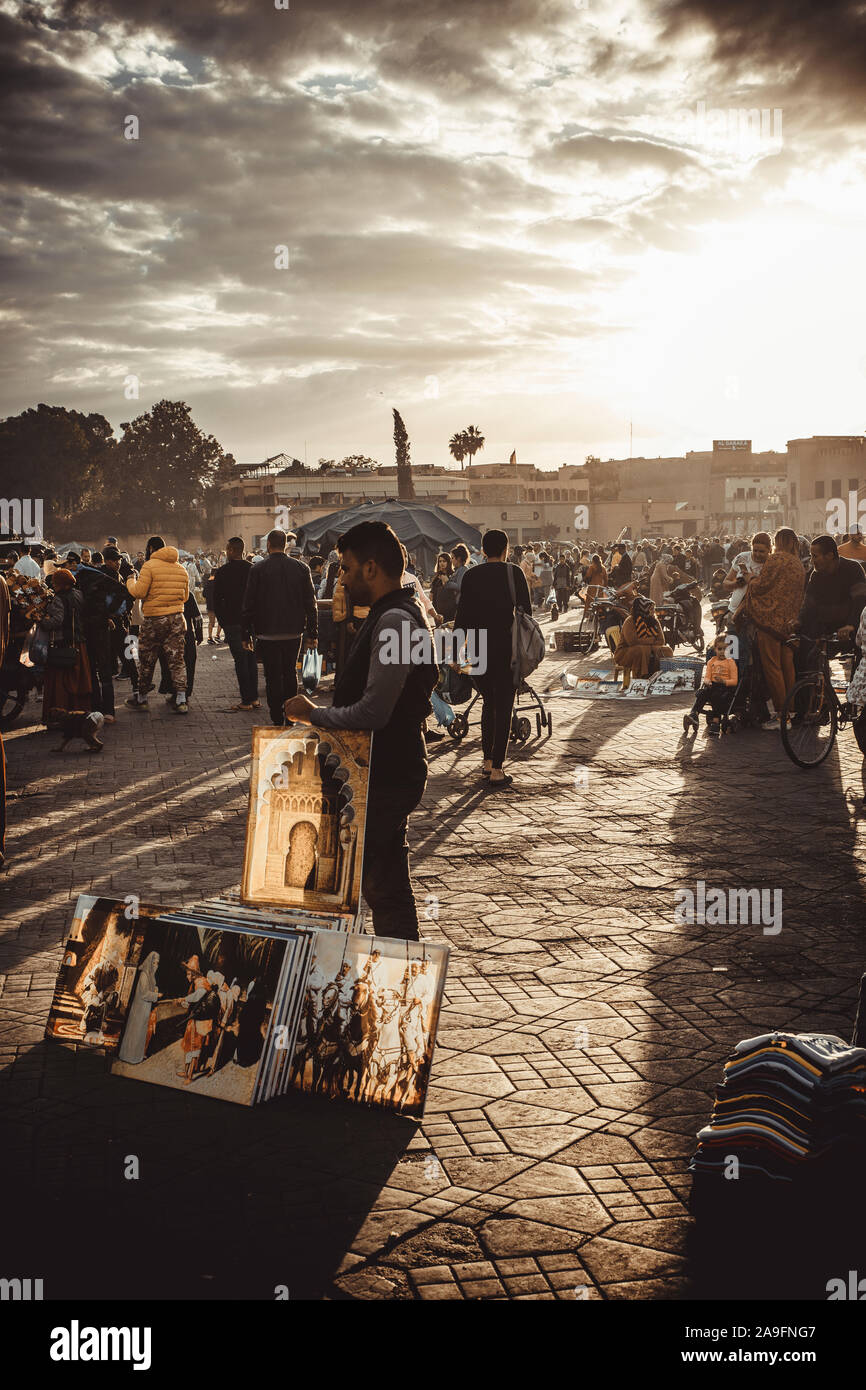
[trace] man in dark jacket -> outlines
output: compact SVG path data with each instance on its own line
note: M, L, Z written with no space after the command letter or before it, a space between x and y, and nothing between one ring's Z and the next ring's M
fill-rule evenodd
M482 536L482 547L486 560L467 574L462 586L454 627L455 631L486 634L486 668L475 676L474 683L482 696L481 732L483 760L482 775L492 789L508 790L514 779L502 770L508 744L515 693L515 684L511 668L512 652L512 631L515 607L530 612L530 593L526 577L521 569L508 563L509 540L505 532L495 528Z
M316 600L309 569L301 562L286 555L287 533L275 528L267 536L267 559L251 567L244 595L241 617L244 641L249 652L255 649L262 662L266 684L266 693L272 725L284 724L283 703L297 693L296 666L302 640L306 634L306 648L316 648L318 641L318 617Z
M286 716L321 728L373 730L364 849L362 892L372 912L376 935L418 941L418 918L410 877L407 832L408 815L420 804L428 771L423 726L431 711L430 694L439 676L431 634L413 589L403 589L403 550L395 533L385 522L361 522L340 538L342 583L354 605L371 609L359 631L334 690L332 709L320 709L301 694L286 702ZM426 642L414 636L420 630L429 636Z
M253 567L250 561L244 558L244 543L240 537L231 537L226 544L227 562L218 568L213 575L213 609L217 623L223 631L234 661L241 703L231 706L232 710L251 710L259 707L257 663L254 654L244 644L242 621L243 602L248 579Z

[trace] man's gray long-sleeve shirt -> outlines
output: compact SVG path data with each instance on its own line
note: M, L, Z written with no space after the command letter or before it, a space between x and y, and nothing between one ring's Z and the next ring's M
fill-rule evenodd
M353 704L337 708L315 709L310 716L312 724L319 728L376 730L384 727L389 721L407 680L412 664L411 656L414 633L422 633L431 641L429 630L422 621L407 613L405 609L387 609L380 615L372 633L369 670L366 687L360 699ZM416 645L422 641L422 637L414 637Z

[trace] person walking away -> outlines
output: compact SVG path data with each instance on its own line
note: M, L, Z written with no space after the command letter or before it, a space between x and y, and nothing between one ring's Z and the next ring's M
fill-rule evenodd
M112 623L109 634L110 662L113 677L117 675L126 676L134 675L133 688L137 685L137 675L134 665L126 655L126 642L129 632L129 609L112 617ZM125 580L133 572L130 564L124 562L120 552L115 545L107 545L103 552L103 562L100 568L102 573L119 585L125 586Z
M284 530L274 529L267 536L267 558L250 569L242 605L242 624L244 643L250 652L255 648L264 668L267 701L272 725L280 726L284 721L284 701L297 693L297 662L302 640L306 638L306 648L316 649L318 641L318 613L315 594L309 569L300 561L285 555L288 537Z
M42 636L48 647L43 693L42 721L49 728L57 727L65 715L90 711L92 707L92 680L84 633L83 595L75 586L75 579L71 572L62 567L55 570L48 582L55 595L38 625L36 642Z
M115 723L115 708L111 640L114 621L110 610L118 606L112 603L111 589L120 588L119 582L105 572L104 559L98 568L81 563L75 575L75 585L83 595L83 628L93 683L93 707L103 714L105 723ZM120 593L121 604L128 597Z
M222 643L221 626L214 610L214 593L215 571L211 570L204 579L203 592L208 622L208 632L207 641L209 645ZM216 628L216 636L214 639L214 628Z
M253 566L245 557L243 540L235 535L226 542L226 561L214 573L213 601L215 616L223 631L234 662L240 697L239 703L231 706L233 712L241 710L249 711L260 707L258 696L258 669L255 655L245 647L242 623L242 609L247 582Z
M195 674L197 662L197 647L203 643L203 623L198 603L193 593L189 593L184 607L183 614L186 624L184 636L183 658L186 675L186 702L188 707L193 694ZM176 708L177 694L164 653L160 652L158 659L160 671L159 693L166 696L167 702L172 708Z
M482 536L482 549L487 561L465 577L454 625L455 629L465 633L486 633L487 655L486 671L479 671L472 680L482 697L482 777L488 781L491 789L506 789L512 785L514 779L503 771L516 689L511 667L512 653L512 630L515 606L508 577L509 568L513 580L516 606L528 613L531 607L530 591L523 571L508 562L509 536L503 531L494 528ZM479 640L475 649L484 651Z
M787 643L793 632L802 604L805 586L805 574L799 556L799 544L795 531L782 527L774 536L774 550L762 566L760 573L749 578L743 606L747 618L755 628L755 641L771 703L770 719L761 726L768 731L779 730L781 715L787 695L796 681L793 649Z
M384 521L358 523L339 539L342 583L353 605L370 607L335 685L331 709L318 708L302 694L286 700L285 716L324 729L373 730L361 890L372 912L375 934L407 940L419 940L418 918L409 867L408 817L419 804L426 784L427 760L423 729L431 710L430 696L438 677L432 634L413 591L403 588L403 552L398 537ZM424 631L430 639L421 653L415 633ZM411 652L422 659L409 660Z
M574 582L574 574L573 567L570 561L565 555L561 555L553 570L553 584L557 608L563 613L567 611Z
M142 615L138 639L138 689L125 703L140 713L148 712L147 696L153 684L153 675L159 653L164 653L168 670L176 695L173 707L177 714L188 714L186 689L187 679L184 658L186 623L183 610L191 591L187 571L179 562L178 549L166 545L162 537L154 536L147 541L145 562L138 577L129 576L127 588L132 597L141 599Z

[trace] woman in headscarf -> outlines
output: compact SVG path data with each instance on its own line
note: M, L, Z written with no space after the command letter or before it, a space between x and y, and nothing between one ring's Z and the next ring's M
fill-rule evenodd
M68 569L60 567L47 580L55 594L39 624L39 630L49 645L43 691L42 722L51 727L58 727L63 718L73 712L89 712L92 707L92 680L83 627L83 595L75 586L74 576Z
M655 606L651 600L639 594L633 602L630 615L622 625L620 640L614 653L615 666L619 667L636 677L643 678L655 673L659 668L660 658L673 656L673 651L665 642L663 630L655 614Z

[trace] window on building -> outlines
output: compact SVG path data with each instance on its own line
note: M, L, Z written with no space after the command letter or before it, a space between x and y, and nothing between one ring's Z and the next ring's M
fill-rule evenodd
M859 491L859 478L848 478L848 491Z
M556 502L560 501L560 489L553 489L553 500Z
M736 500L745 500L745 491L744 487L738 487L736 490Z
M790 501L792 506L796 506L797 502L797 483L791 483L790 488Z
M841 479L833 479L831 483L831 495L834 497L840 497L842 488Z
M823 499L825 495L825 485L823 481L815 481L815 499Z
M749 487L747 493L747 499L756 499L757 495L757 489L754 487Z

